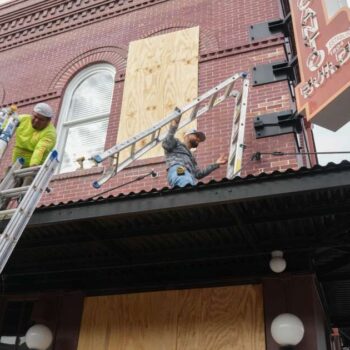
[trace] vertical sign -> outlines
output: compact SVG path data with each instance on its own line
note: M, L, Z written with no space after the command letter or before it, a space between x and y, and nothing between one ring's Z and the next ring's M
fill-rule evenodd
M301 80L300 84L296 88L296 92L298 111L306 116L307 120L331 130L337 130L350 120L350 9L346 0L290 0L293 22L294 33L297 49Z

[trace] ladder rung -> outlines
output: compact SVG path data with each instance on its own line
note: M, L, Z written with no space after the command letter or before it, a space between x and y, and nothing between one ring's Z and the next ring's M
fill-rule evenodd
M13 208L15 209L8 209L0 211L0 220L6 220L11 218L16 211L17 208Z
M212 107L214 107L220 103L225 100L225 96L224 95L220 95L222 96L217 97L214 103L214 106Z
M160 128L156 130L151 134L151 139L152 141L156 139L158 139L160 132Z
M232 139L231 144L234 144L236 142L238 135L239 131L239 127L238 126L234 132Z
M131 145L130 150L130 157L134 157L133 156L135 152L136 143L135 143Z
M237 105L236 107L236 111L233 122L234 122L234 124L238 123L236 122L239 121L241 113L241 105Z
M40 170L41 166L34 166L36 167L22 168L18 170L14 171L14 175L18 177L22 177L32 175L34 175Z
M226 89L224 95L226 99L230 94L234 86L235 82L234 80L230 85L228 85Z
M210 99L208 107L208 109L211 109L214 105L214 104L216 101L217 95L218 97L218 92L214 93Z
M191 113L190 118L191 121L195 119L197 115L198 109L199 111L200 103L196 104L198 105L195 105Z
M112 162L110 163L115 165L115 169L118 169L119 163L119 157L120 153L119 152L112 157L110 157L111 161Z
M232 149L232 152L229 158L228 164L233 165L235 164L233 164L236 157L237 145L233 151Z
M12 188L0 191L0 196L8 198L16 197L17 196L26 193L30 186L22 186L24 187Z

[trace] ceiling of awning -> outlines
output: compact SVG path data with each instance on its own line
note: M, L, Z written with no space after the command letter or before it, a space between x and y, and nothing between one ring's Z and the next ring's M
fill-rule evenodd
M254 176L198 185L194 187L156 190L85 201L80 201L40 208L36 211L22 237L2 275L2 292L8 294L80 289L89 294L97 294L242 283L259 282L263 278L272 274L268 264L272 250L283 250L288 264L286 273L316 273L320 281L325 303L332 323L338 326L350 326L350 162L344 162L338 165L331 164L327 166Z

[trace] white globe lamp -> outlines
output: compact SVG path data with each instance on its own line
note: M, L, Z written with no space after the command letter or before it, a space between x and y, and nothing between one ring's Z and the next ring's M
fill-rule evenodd
M304 326L302 322L298 317L293 314L287 313L283 313L285 314L281 314L274 319L271 325L271 334L276 343L282 346L295 346L299 344L303 338L304 334Z
M38 324L29 328L25 336L25 340L26 344L29 349L42 350L47 350L50 346L52 342L53 338L52 332L51 331L47 326L39 324Z
M286 261L283 257L283 252L278 250L271 252L271 255L272 257L269 263L271 270L276 273L280 273L284 271L286 268Z

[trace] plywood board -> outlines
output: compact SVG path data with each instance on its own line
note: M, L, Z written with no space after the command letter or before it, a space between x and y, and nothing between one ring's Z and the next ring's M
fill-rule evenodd
M176 350L176 314L173 309L168 307L176 298L176 292L171 293L145 293L120 296L118 304L122 306L121 312L115 314L118 319L117 326L113 328L113 332L108 350L116 349L127 350L134 350L138 349L146 350L159 349Z
M132 42L130 43L129 48L125 82L119 126L118 131L117 144L149 128L161 120L177 106L181 106L193 100L198 94L198 65L199 43L199 27L192 28ZM163 155L163 151L159 145L142 157L147 158ZM129 156L121 154L120 161ZM137 145L136 150L146 143ZM196 127L195 122L188 127Z
M111 330L111 322L115 323L117 320L110 314L115 305L115 300L113 300L101 297L96 298L86 298L84 302L84 309L82 318L83 320L80 331L78 350L102 350L109 349L109 341Z
M261 286L253 285L241 286L146 293L101 297L86 298L80 334L78 350L224 350L265 350L265 344L262 291Z
M177 339L177 349L186 350L256 350L265 349L264 323L263 310L262 291L260 286L244 286L204 289L187 291L178 299L182 303L179 315Z

